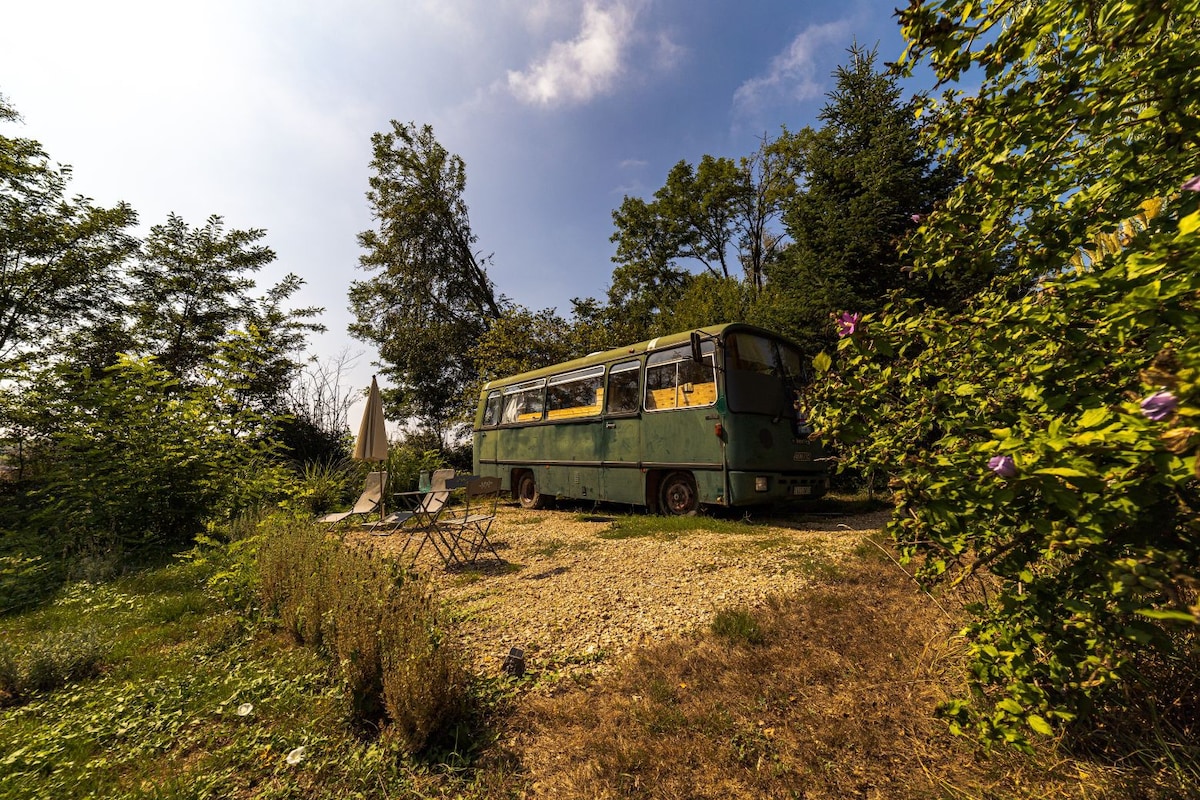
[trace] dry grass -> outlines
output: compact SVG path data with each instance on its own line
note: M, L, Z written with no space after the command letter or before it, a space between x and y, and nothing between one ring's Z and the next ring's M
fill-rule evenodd
M863 549L832 583L752 613L761 636L731 636L726 629L673 640L636 651L612 677L551 697L528 696L509 723L507 739L478 773L488 795L518 793L537 798L1010 798L1031 797L1127 798L1187 796L1187 786L1171 785L1171 777L1132 766L1115 767L1055 755L1055 743L1046 743L1032 759L1009 751L982 752L968 740L952 736L934 716L936 705L960 688L961 663L954 642L963 620L948 616L882 555Z

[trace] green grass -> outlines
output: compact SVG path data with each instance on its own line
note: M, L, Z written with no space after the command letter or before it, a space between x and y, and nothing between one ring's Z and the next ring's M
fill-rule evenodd
M599 533L599 538L613 540L648 537L671 541L678 539L699 531L740 535L751 535L761 532L760 526L742 521L701 516L683 517L673 517L641 514L617 517L611 524L609 528Z
M60 682L58 688L0 699L0 800L36 797L73 798L325 797L417 795L434 779L432 765L406 759L397 743L386 737L364 737L349 724L352 710L326 659L264 630L255 630L204 594L205 569L179 563L106 584L75 584L42 608L4 618L5 647L18 654L32 653L50 642L95 641L101 655L94 671ZM300 763L289 764L287 756L303 746ZM448 767L463 760L443 755Z
M748 611L741 609L723 609L715 615L711 624L711 629L714 634L734 644L758 645L764 641L764 634L756 618Z

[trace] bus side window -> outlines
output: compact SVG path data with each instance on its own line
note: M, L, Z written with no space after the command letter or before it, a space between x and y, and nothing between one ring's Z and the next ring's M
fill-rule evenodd
M544 398L544 381L538 381L507 388L505 392L501 422L508 424L522 422L532 422L539 421L543 418Z
M554 377L548 381L547 398L547 419L565 419L600 415L603 398L603 366L597 366L592 368Z
M608 403L607 412L611 414L637 412L639 405L639 379L640 373L639 362L633 361L614 365L610 370L608 384Z
M483 426L490 427L496 425L499 421L501 409L501 393L498 391L493 391L488 395L485 408L483 420Z
M689 360L680 362L678 379L682 395L679 399L680 406L700 406L712 404L716 399L716 386L711 361L712 356L708 356L703 364Z
M711 405L716 402L716 379L713 364L715 348L711 341L704 341L702 345L703 362L697 362L692 359L689 346L654 352L648 357L646 371L645 405L646 411L655 411Z
M520 407L521 394L514 393L507 396L504 401L502 421L507 424L515 423L518 418Z
M646 410L662 410L671 409L677 407L676 396L676 363L669 363L660 365L648 366L646 370Z

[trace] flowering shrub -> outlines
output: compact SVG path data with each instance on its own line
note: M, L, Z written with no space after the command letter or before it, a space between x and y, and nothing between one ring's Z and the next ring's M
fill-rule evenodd
M914 4L900 13L910 45L908 64L925 59L945 81L974 65L986 76L977 98L948 95L929 106L935 137L964 170L964 185L922 221L907 253L925 280L962 272L991 273L991 286L958 309L927 309L899 303L840 339L836 369L828 356L813 361L829 375L814 425L843 442L849 466L890 472L898 504L889 531L927 580L959 585L985 575L987 588L967 629L972 696L949 703L944 710L957 730L970 725L986 737L1024 744L1030 731L1047 734L1109 702L1128 704L1149 663L1165 674L1195 674L1200 623L1196 571L1200 525L1197 455L1200 444L1200 202L1190 190L1195 154L1171 144L1200 134L1200 56L1191 42L1200 4L1187 1L1167 9L1111 0L1084 7L1062 0L1020 5L1003 14L993 4L942 0Z
M843 338L851 336L857 332L862 319L862 313L855 313L845 312L835 319L837 330L837 334L839 338Z

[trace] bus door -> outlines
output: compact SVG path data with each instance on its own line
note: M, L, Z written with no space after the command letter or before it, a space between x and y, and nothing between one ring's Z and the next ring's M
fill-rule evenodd
M586 499L602 499L601 477L602 469L598 454L604 391L604 365L597 365L552 377L547 381L546 400L546 422L554 423L542 427L542 456L549 467L541 479L541 491L567 497Z
M686 493L692 495L701 503L718 504L724 502L724 456L719 414L717 408L717 383L714 362L715 344L709 340L702 343L701 361L694 361L689 345L653 352L648 356L645 373L643 425L641 431L643 465L657 473L664 482L681 481L692 484Z
M639 416L641 392L640 380L641 372L639 360L631 360L613 365L609 370L604 418L599 447L602 470L602 497L609 501L640 505L645 503L644 477L641 467L640 420Z
M481 428L475 433L474 452L475 460L474 469L475 475L507 478L497 465L497 453L499 432L496 427L500 419L502 394L499 390L494 390L487 394Z

